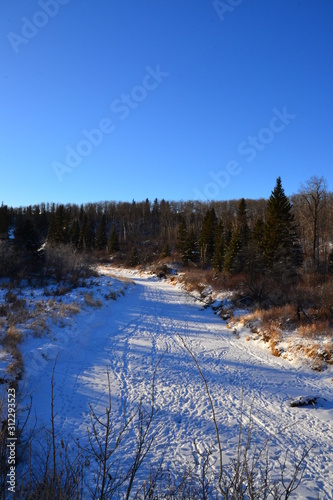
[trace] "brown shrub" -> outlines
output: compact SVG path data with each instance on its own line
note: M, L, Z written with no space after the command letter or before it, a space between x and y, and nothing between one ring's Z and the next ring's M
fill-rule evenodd
M102 303L99 298L95 300L92 292L87 292L85 295L85 303L90 307L98 307L98 308L102 307Z
M300 334L304 337L313 338L315 338L319 336L332 336L332 331L328 320L320 320L319 319L311 323L299 326L299 330Z
M22 331L18 329L13 326L9 326L9 327L6 332L3 339L3 345L8 348L12 350L16 350L18 345L22 342L23 336Z
M279 357L281 354L280 350L277 347L278 343L282 341L282 336L281 331L277 329L274 325L271 325L270 330L270 337L269 344L273 355Z

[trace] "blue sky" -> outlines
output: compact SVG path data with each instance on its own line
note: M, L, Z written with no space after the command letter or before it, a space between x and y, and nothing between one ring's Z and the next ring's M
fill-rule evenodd
M1 172L0 201L14 207L43 202L82 203L92 201L146 199L228 199L268 197L280 175L287 194L295 193L303 183L313 175L324 176L333 191L333 98L333 2L329 0L314 2L307 0L154 0L38 0L2 0L0 23L1 88L0 99L0 166Z

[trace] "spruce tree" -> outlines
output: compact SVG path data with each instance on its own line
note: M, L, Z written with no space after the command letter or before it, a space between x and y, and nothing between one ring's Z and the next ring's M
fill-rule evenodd
M181 253L182 260L185 266L188 262L187 255L187 227L186 222L184 218L182 218L178 230L177 246L177 250Z
M265 225L261 217L258 216L250 233L249 241L246 248L246 261L245 265L246 279L246 285L250 293L251 297L258 301L259 305L263 299L266 292L267 278L265 271L266 271L264 255L264 248L263 246Z
M236 219L236 227L232 235L232 236L225 259L224 268L227 272L236 273L242 272L244 270L246 262L246 249L249 238L249 230L247 220L247 207L244 198L242 198L238 207Z
M24 273L27 272L29 278L29 273L39 271L43 265L43 252L39 252L40 242L38 234L31 219L21 213L19 213L16 221L14 233L14 247L20 258L20 271Z
M187 235L185 247L183 257L183 261L189 262L189 261L193 262L197 262L199 257L197 237L193 228L191 228Z
M213 259L213 264L214 270L218 271L216 272L221 272L223 268L225 255L225 240L224 227L222 222L221 219L218 223L217 227L215 243L215 249Z
M33 222L22 214L19 214L16 221L14 233L14 242L16 249L23 253L27 253L31 256L36 254L39 247L39 239L38 234L34 227Z
M139 264L139 260L138 251L136 247L134 247L131 253L129 263L130 266L133 267L137 266Z
M295 222L290 201L285 194L280 177L278 177L275 187L267 203L267 214L263 242L264 253L267 267L270 268L275 264L280 262L286 264L290 267L296 267L300 265L302 261L302 254L297 235Z
M259 216L255 221L253 228L251 232L251 240L256 243L257 246L263 253L264 247L265 225L263 219Z
M75 248L79 248L80 228L79 222L76 218L71 225L70 236L70 241L71 245Z
M170 256L171 254L171 249L169 244L167 242L163 247L162 249L161 256L162 259Z
M79 250L84 251L90 250L94 248L95 238L95 229L93 220L89 220L87 214L84 212L82 219L81 227L78 246Z
M6 205L2 204L0 207L0 240L4 238L4 240L8 238L8 233L9 229L10 219L8 208Z
M69 214L64 205L59 205L53 213L51 219L48 235L48 240L52 243L56 245L61 244L67 244L69 241Z
M202 263L203 267L207 267L210 263L213 257L215 248L215 240L217 224L217 219L215 210L216 209L212 208L207 210L203 220L202 227L199 240L199 244Z
M117 231L115 226L113 226L113 227L108 240L108 250L109 254L111 254L119 251L120 247L119 244L119 240Z
M107 237L106 218L104 214L103 214L98 225L96 235L96 240L95 245L97 250L105 250L107 246L108 241Z

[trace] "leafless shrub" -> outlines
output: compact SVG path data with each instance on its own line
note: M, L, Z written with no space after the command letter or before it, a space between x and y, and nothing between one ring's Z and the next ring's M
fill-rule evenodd
M36 464L36 460L32 463L31 451L30 447L30 460L28 477L23 476L17 498L27 500L49 500L53 499L70 500L75 499L79 500L83 499L83 481L84 463L83 458L77 446L66 443L59 437L55 430L55 421L56 411L55 409L54 376L58 355L53 366L51 381L51 428L47 431L44 442L46 442L45 454L39 468Z
M68 245L59 245L55 247L53 246L47 245L45 249L45 272L47 276L54 276L57 282L69 280L72 284L76 284L81 279L92 273L89 263L88 258L82 254L80 254Z

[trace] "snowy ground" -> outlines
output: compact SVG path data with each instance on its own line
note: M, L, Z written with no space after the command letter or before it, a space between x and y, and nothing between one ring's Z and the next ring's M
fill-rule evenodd
M55 359L58 354L55 376L55 400L57 427L63 437L71 435L84 441L89 423L88 403L98 412L103 413L107 404L107 389L106 366L110 367L112 394L116 415L120 416L122 404L126 401L129 408L134 408L142 396L149 398L154 367L162 356L156 375L156 404L159 410L156 417L155 432L154 464L163 456L165 465L184 464L186 459L192 459L194 437L200 445L214 443L214 429L210 409L203 382L191 358L184 348L177 334L182 335L198 361L207 380L213 399L222 440L225 464L235 454L243 394L245 423L249 415L251 405L254 424L253 439L260 446L271 436L269 447L271 461L283 457L286 451L300 453L305 446L313 445L304 479L295 497L310 499L333 499L333 374L331 368L320 373L291 364L288 360L272 356L269 351L253 341L246 341L247 329L235 335L222 320L179 287L139 272L105 268L103 272L113 277L101 278L100 285L92 289L94 296L103 301L103 307L86 307L66 324L52 326L51 333L44 337L26 339L22 345L25 367L24 386L33 395L33 412L37 417L39 429L44 424L50 428L50 380ZM312 395L319 398L317 405L299 408L290 406L290 399ZM109 291L126 289L124 296L120 294L116 300L102 300ZM136 283L123 282L124 277ZM146 469L151 466L147 456Z

